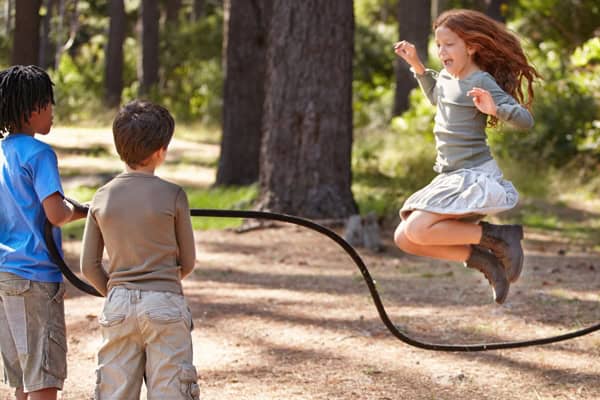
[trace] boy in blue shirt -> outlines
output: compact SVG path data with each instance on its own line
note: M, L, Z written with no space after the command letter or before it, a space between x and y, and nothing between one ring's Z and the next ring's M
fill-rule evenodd
M56 399L66 377L66 334L63 297L64 293L61 271L51 259L44 240L43 229L46 218L56 227L85 216L84 209L77 209L65 200L60 180L56 155L49 145L36 139L35 134L47 135L52 127L54 101L52 83L47 73L38 67L16 65L0 72L0 169L0 347L4 369L4 379L15 391L15 399ZM60 249L60 228L53 228L54 238Z

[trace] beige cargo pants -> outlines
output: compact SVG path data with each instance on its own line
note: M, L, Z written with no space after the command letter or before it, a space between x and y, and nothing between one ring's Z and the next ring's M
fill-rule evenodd
M199 391L196 370L193 364L192 343L191 337L192 319L191 314L183 296L179 294L166 292L133 290L122 287L116 287L109 292L99 322L102 328L103 342L98 354L98 365L95 398L99 400L118 400L139 399L142 382L145 380L149 399L199 399Z

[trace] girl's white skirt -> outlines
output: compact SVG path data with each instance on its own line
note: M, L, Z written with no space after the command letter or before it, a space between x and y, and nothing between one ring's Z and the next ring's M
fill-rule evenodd
M518 194L511 182L503 179L503 175L496 162L492 159L479 166L468 169L461 169L446 173L442 173L433 179L431 183L413 194L406 201L400 211L400 216L404 221L414 209L442 214L461 215L487 215L494 214L514 208L518 201Z

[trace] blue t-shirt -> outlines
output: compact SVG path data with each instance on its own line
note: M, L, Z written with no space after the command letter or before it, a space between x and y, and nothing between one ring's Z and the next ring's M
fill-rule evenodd
M0 271L12 273L27 279L44 282L62 282L62 275L57 265L51 261L44 237L45 213L42 206L42 201L57 192L63 195L56 155L49 145L28 135L12 133L0 141ZM59 228L53 228L54 239L60 251L61 247L61 234Z

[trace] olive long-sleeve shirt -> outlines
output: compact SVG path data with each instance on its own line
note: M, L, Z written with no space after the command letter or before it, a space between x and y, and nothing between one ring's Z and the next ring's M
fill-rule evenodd
M497 118L520 129L530 129L534 124L533 118L529 111L503 90L489 73L482 71L477 71L462 79L453 78L445 69L438 73L428 68L424 74L415 76L422 90L432 104L437 106L434 129L437 154L434 170L439 173L452 171L462 168L471 168L482 164L492 159L485 131L488 116L477 109L473 102L473 98L466 94L474 87L478 87L489 91L497 107Z
M99 292L105 295L113 287L121 285L131 289L162 291L182 293L181 279L192 271L195 263L195 245L187 196L181 187L153 175L137 172L127 172L119 175L98 190L92 201L86 223L80 261L82 273ZM109 261L105 267L102 261L104 247Z

